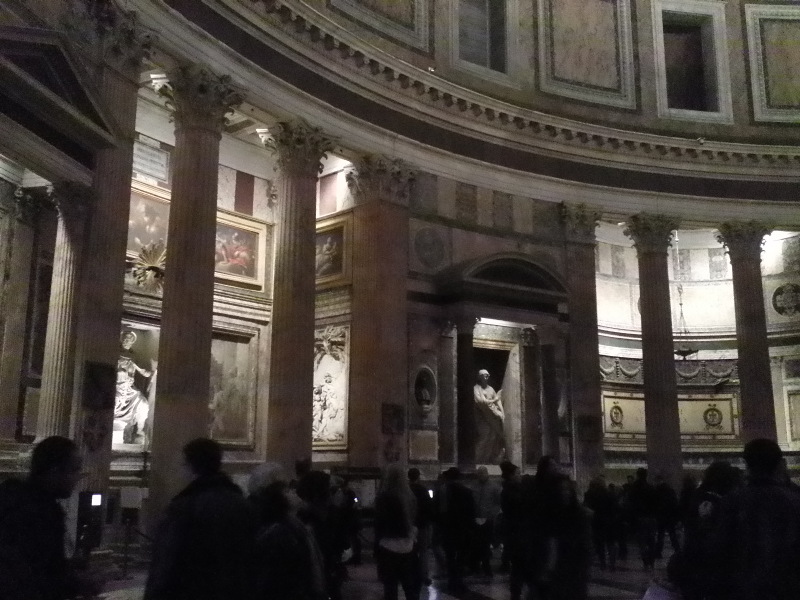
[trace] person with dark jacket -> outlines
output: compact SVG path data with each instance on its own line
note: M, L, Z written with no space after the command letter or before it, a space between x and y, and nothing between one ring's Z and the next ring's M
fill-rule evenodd
M545 577L547 593L546 597L555 600L586 600L588 596L588 588L591 563L591 538L589 517L585 508L579 502L574 483L567 475L558 475L550 490L554 495L552 504L553 508L551 515L552 521L551 528L554 553L547 560Z
M144 595L144 600L212 600L251 599L253 592L253 558L256 524L254 512L240 490L221 469L222 450L218 442L199 437L185 445L183 451L185 460L195 479L168 504L165 517L158 531Z
M780 480L781 449L775 441L767 439L755 439L745 444L744 457L748 473L748 480L746 485L730 494L722 500L719 517L711 546L711 555L714 559L715 579L723 586L718 597L730 600L797 600L800 596L800 498Z
M432 539L433 501L428 489L420 482L420 471L416 468L412 468L407 471L410 488L416 500L416 511L417 543L421 581L426 585L431 584L429 562Z
M635 529L639 546L641 559L645 570L650 570L654 569L656 554L656 544L658 499L654 488L647 480L647 469L639 468L636 472L636 480L631 484L628 494L628 506Z
M87 579L83 579L70 565L64 553L65 524L63 511L57 500L69 498L81 476L81 461L76 444L67 438L53 436L43 440L33 448L29 474L26 480L9 479L0 485L0 597L4 600L63 600L84 594L93 595L99 592L98 586Z
M591 511L591 527L593 547L600 563L601 569L605 570L609 565L613 571L616 566L615 530L617 515L616 500L606 486L602 478L598 476L590 482L590 486L584 496L584 506Z
M657 475L654 488L656 504L657 534L655 553L656 558L663 558L663 552L665 536L668 535L673 552L680 552L680 544L677 533L677 527L680 515L680 509L678 495L669 483L661 475Z
M443 473L443 483L437 491L434 500L437 524L440 532L442 546L444 550L447 568L448 584L450 591L457 592L466 590L463 578L469 547L469 542L474 524L475 514L475 505L472 492L460 482L461 472L455 467L451 467Z

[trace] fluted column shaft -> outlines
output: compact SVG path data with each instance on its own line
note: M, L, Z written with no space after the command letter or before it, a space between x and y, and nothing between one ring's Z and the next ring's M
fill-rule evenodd
M727 223L720 226L719 240L727 247L731 263L733 284L738 356L738 368L740 383L740 412L741 434L744 442L759 438L777 439L775 412L769 354L769 347L761 268L761 252L763 239L771 230L770 226L757 222Z
M381 403L388 403L406 407L408 394L407 285L397 274L406 270L408 262L408 217L407 200L414 175L402 162L382 157L365 156L355 160L353 171L347 174L347 181L356 203L353 212L353 235L351 371L349 409L349 465L356 467L372 467L386 462L389 452L381 452L381 441L384 434L381 429ZM394 438L384 440L405 459L405 436L394 434Z
M159 346L159 372L155 406L150 408L153 427L150 501L156 518L158 512L185 482L181 481L182 447L191 439L208 436L208 410L214 286L214 272L219 146L225 114L242 100L225 76L216 76L204 67L193 65L180 68L169 74L170 86L165 92L175 110L175 149L173 155L173 175Z
M300 122L280 124L270 131L273 136L264 143L276 153L280 167L276 232L270 364L269 399L267 414L266 454L268 459L278 462L289 468L296 460L311 457L312 429L313 354L315 319L315 246L316 186L320 160L331 145L319 130Z
M599 348L595 256L595 229L601 215L582 205L574 206L562 205L562 216L566 236L567 282L569 294L569 353L570 387L572 408L575 474L579 489L587 489L590 479L603 472L604 463L601 385L599 370Z
M58 219L44 355L42 381L36 431L37 441L53 435L69 436L73 401L76 348L76 328L79 304L78 297L84 251L85 220L89 209L90 190L76 183L56 183L51 190L51 198L58 210Z
M477 434L474 393L474 389L477 379L475 368L473 347L474 341L474 330L476 319L471 316L463 316L456 322L457 334L456 347L457 369L457 463L460 468L467 470L475 467Z
M522 444L523 442L522 463L529 466L535 466L543 454L542 434L542 380L541 347L539 338L534 328L526 328L521 331L520 377L522 383L523 427Z
M87 364L101 365L108 370L115 369L119 354L119 338L124 292L124 271L131 188L131 172L138 92L138 66L142 55L135 52L129 61L119 66L122 70L106 65L101 78L99 91L105 105L110 107L119 136L117 146L96 152L92 190L97 200L87 238L87 255L93 258L87 262L83 278L79 352L83 378L93 376L85 370ZM111 402L80 406L76 421L76 438L82 446L84 470L88 473L82 482L86 489L105 490L108 485L111 455L111 435L113 419L114 380L108 379L101 382L109 387L101 391Z
M651 474L662 473L673 486L679 485L682 465L680 427L675 368L668 268L668 250L673 230L678 228L677 220L660 215L636 215L629 220L626 234L633 239L638 254L644 385L647 464Z

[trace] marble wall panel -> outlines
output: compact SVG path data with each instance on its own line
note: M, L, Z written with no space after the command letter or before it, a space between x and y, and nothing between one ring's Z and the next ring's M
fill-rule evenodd
M236 170L225 166L220 165L218 171L218 182L217 205L220 208L233 211L235 204L236 178Z
M478 225L486 227L493 227L493 191L489 189L478 186L476 202L477 216L476 221Z
M533 230L533 204L529 198L518 196L513 196L513 207L512 205L514 231L522 233L531 233Z
M363 24L401 43L428 52L430 45L430 0L328 0L328 4L342 14Z
M763 45L763 59L766 79L767 107L775 109L800 109L800 42L800 21L778 20L765 19L760 22Z
M614 245L610 247L611 261L611 272L612 276L620 278L627 278L627 270L625 258L625 247Z
M800 237L795 237L783 241L782 248L783 270L786 273L800 273Z
M254 178L254 193L253 204L254 216L271 223L275 223L275 206L277 192L273 181L257 177Z
M477 187L473 185L461 182L457 182L455 192L455 218L461 222L475 224L478 219L478 200Z
M411 212L421 214L434 214L438 211L440 179L428 173L420 172L417 175L413 189L409 199L409 205Z
M510 194L494 191L492 198L492 215L493 225L496 229L503 230L512 230L514 223L513 198Z
M724 279L729 277L727 253L724 248L711 248L707 250L708 256L708 262L709 278L713 280Z

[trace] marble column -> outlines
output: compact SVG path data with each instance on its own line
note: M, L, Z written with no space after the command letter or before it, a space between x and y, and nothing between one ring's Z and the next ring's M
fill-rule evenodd
M673 232L680 225L677 219L663 215L638 214L630 217L625 234L633 240L638 255L644 384L647 463L652 476L660 472L677 488L681 480L682 463L679 412L678 408L668 268L668 250Z
M720 225L718 241L725 245L731 261L738 351L738 368L740 383L740 412L741 436L744 442L759 438L776 439L776 425L770 365L765 306L761 270L761 254L764 237L771 232L771 226L757 221L743 222L728 222Z
M320 161L332 147L332 143L320 129L299 121L280 123L271 127L264 145L276 154L279 166L277 219L275 237L273 305L271 319L271 343L269 393L266 426L266 457L291 469L297 459L311 458L312 430L313 353L315 321L315 232L317 176L320 170Z
M352 262L352 321L350 357L351 370L350 379L349 426L348 459L352 467L371 467L385 463L387 458L381 447L381 403L389 403L406 407L409 401L408 364L407 289L405 278L397 275L406 271L408 263L408 198L415 175L402 161L372 156L364 156L353 161L355 167L345 177L356 204L353 210ZM392 441L393 449L399 449L404 460L407 455L404 444L398 439Z
M604 471L604 465L601 385L599 369L599 350L595 254L595 229L602 215L583 205L562 205L561 217L564 228L569 300L569 387L571 399L575 474L579 489L586 489L591 479Z
M160 90L174 110L176 144L173 154L173 175L159 346L159 370L155 406L150 408L153 427L150 502L153 519L185 482L181 481L182 447L191 439L208 436L208 412L214 284L214 266L219 148L225 115L241 102L242 97L232 86L229 76L218 76L201 65L185 65L168 74L169 84Z
M100 491L107 489L110 469L115 379L108 376L115 371L120 352L119 337L123 306L125 257L130 203L132 166L140 67L144 56L149 52L150 40L137 24L135 12L119 11L116 18L117 27L106 33L107 41L113 42L114 52L107 51L97 73L97 89L99 101L107 108L106 114L113 122L117 145L95 152L92 189L97 200L91 218L91 225L86 239L87 255L93 258L86 262L82 285L82 303L79 326L78 375L83 385L81 406L76 414L75 435L82 448L84 469L88 475L81 481L85 489Z
M69 436L73 405L76 358L76 328L79 305L79 291L85 252L86 219L91 209L92 193L88 187L70 182L54 183L50 190L50 198L58 211L58 225L54 253L53 272L45 344L43 368L36 432L36 439L40 440L53 435Z
M473 348L474 338L474 328L478 319L471 315L462 315L456 319L457 397L457 455L456 459L458 466L464 470L471 470L475 467L476 453L477 431L474 394L474 387L477 382L477 373L475 368Z
M442 325L438 351L439 421L439 462L452 464L456 462L457 450L457 374L455 329L452 321L444 320Z
M540 349L542 382L541 437L543 454L552 456L558 460L560 453L559 443L560 431L558 412L561 399L561 388L558 375L557 347L553 344L542 344Z

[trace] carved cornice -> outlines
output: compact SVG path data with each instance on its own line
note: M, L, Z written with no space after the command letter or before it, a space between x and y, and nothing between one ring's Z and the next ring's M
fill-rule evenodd
M667 253L671 243L673 231L678 229L680 222L678 218L666 215L641 213L632 216L628 219L626 228L623 233L634 241L638 254L653 253Z
M560 208L560 214L565 233L568 241L591 243L595 243L595 230L602 217L602 212L591 209L584 204L571 205L566 203L561 203Z
M294 42L303 46L303 55L310 51L328 58L328 63L336 65L335 72L343 73L342 64L355 73L386 89L384 94L393 98L404 97L405 101L434 107L448 114L445 118L451 121L453 116L470 121L477 130L498 129L494 134L505 139L521 134L518 141L538 147L551 149L572 154L589 155L605 162L617 162L627 165L653 166L663 171L672 170L707 172L710 168L717 172L741 175L745 171L755 175L793 175L792 170L800 166L800 151L799 147L714 141L701 138L684 138L622 130L550 115L504 102L449 82L431 72L415 67L368 43L304 3L287 0L226 0L242 17L260 28L277 29Z
M227 75L217 75L204 65L196 64L180 65L168 74L169 83L159 87L158 94L166 99L167 107L173 110L177 129L205 129L220 136L228 114L243 102L243 93L232 84L232 78Z
M316 175L321 172L323 167L321 161L333 149L334 143L332 139L324 134L321 128L312 126L300 119L292 121L281 122L269 128L269 135L264 138L264 147L275 154L279 165L284 173L291 174Z
M143 59L150 56L153 44L153 35L139 25L137 14L133 11L122 10L113 0L69 0L68 6L61 20L61 24L70 42L81 50L80 55L98 63L106 63L125 72L138 75L138 70Z
M350 191L360 204L372 200L387 200L407 204L410 192L416 177L416 171L410 168L404 161L397 159L391 159L383 156L365 155L355 160L353 169L347 172L345 178Z
M761 252L765 236L770 234L773 229L773 225L753 219L752 221L732 221L721 224L718 229L717 241L724 245L730 257L732 263L741 260L761 260Z

